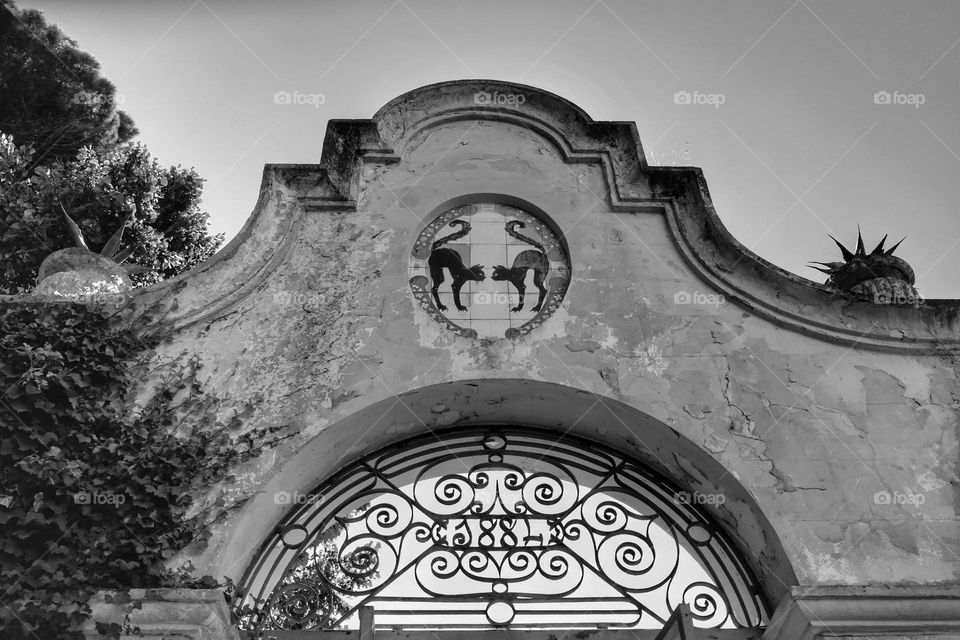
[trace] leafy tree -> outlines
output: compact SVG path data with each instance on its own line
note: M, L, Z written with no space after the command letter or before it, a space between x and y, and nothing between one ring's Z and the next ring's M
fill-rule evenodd
M100 66L94 57L78 48L76 42L64 34L57 26L48 24L39 10L19 10L11 0L0 0L0 131L13 135L17 144L33 146L41 152L32 160L36 163L73 159L82 147L89 146L97 148L130 140L138 132L132 119L124 112L116 108L115 86L100 74Z
M29 290L35 283L38 268L43 259L55 250L74 246L61 217L64 210L78 224L90 250L99 251L119 227L130 217L121 247L134 249L130 260L146 269L133 278L137 284L148 284L174 276L198 264L213 254L223 239L222 233L211 237L207 232L208 215L199 208L203 179L193 170L176 166L163 169L142 144L126 143L96 150L85 146L72 161L56 161L48 165L36 165L32 147L15 145L11 137L0 135L0 293L16 293Z
M63 223L63 211L77 223L89 248L97 252L129 217L122 249L134 249L130 261L145 268L133 278L136 284L148 284L180 274L213 254L223 238L207 234L208 215L199 208L203 179L193 170L180 167L161 168L143 145L128 142L138 132L129 116L116 108L115 86L100 75L98 62L55 26L47 24L39 10L19 10L11 0L0 0L0 293L21 293L33 287L41 260L54 251L74 245Z

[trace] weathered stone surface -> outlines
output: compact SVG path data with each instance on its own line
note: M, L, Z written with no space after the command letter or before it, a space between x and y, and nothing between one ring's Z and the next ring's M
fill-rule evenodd
M292 438L237 470L235 484L209 489L223 499L208 547L190 549L172 563L190 558L202 574L240 578L267 534L289 508L273 499L278 491L307 493L348 461L409 435L463 425L518 423L577 434L606 443L674 478L686 491L724 493L726 501L707 510L725 527L762 583L772 606L798 585L944 584L960 576L960 483L958 479L960 302L930 300L919 306L871 305L775 268L752 255L722 229L698 170L647 167L631 124L591 122L579 109L548 93L513 85L473 81L425 88L391 102L369 122L332 123L320 167L268 166L256 211L238 237L210 262L173 281L137 292L133 312L152 308L171 336L158 355L169 360L185 351L201 358L204 388L222 398L218 420L239 430L282 425ZM515 340L473 340L447 331L415 302L406 276L412 244L433 215L466 198L488 201L494 196L521 201L549 216L566 237L572 270L570 286L560 308L535 331ZM517 108L476 106L474 91L526 91L528 99ZM196 510L214 509L213 497L197 502Z
M295 191L268 173L260 206L232 257L183 281L176 296L182 307L194 299L215 300L241 280L258 283L222 312L181 330L168 352L190 349L203 357L208 387L225 395L224 420L230 413L229 397L255 402L245 425L287 424L298 442L244 468L244 486L263 486L307 441L327 438L332 426L383 400L445 382L474 379L540 379L637 407L715 457L752 495L780 537L801 583L950 580L960 565L951 551L960 541L956 517L956 403L957 373L952 362L938 355L897 355L846 346L783 328L724 297L688 265L662 214L610 212L602 196L607 188L601 166L572 162L544 133L514 123L474 117L417 125L415 106L389 107L380 117L381 128L404 121L389 144L402 152L402 160L361 175L363 187L356 211L301 212ZM421 226L453 196L493 189L534 203L566 231L574 277L561 309L533 334L520 340L483 343L448 334L419 309L404 278L411 244ZM245 534L246 546L239 550L228 541L253 518L266 527L273 521L249 507L218 524L213 543L194 563L215 574L239 575L260 534ZM402 412L329 442L331 463L304 470L295 488L307 492L346 456L357 455L381 432L397 436L424 428ZM485 417L469 397L444 399L445 411L427 411L439 425L465 424ZM838 308L811 283L801 299L808 320L833 323ZM528 399L529 419L546 408ZM433 99L418 94L417 105ZM882 317L889 309L871 306Z
M90 640L101 640L105 636L97 631L97 625L118 625L125 630L120 634L150 640L240 640L240 635L232 623L229 609L222 592L214 589L132 589L124 592L110 591L99 591L89 602L92 612L83 629L84 636Z
M823 636L839 636L864 639L923 638L942 640L954 640L960 637L960 589L955 585L942 585L926 587L917 585L889 585L885 586L837 586L797 587L780 603L764 636L764 640L810 640Z

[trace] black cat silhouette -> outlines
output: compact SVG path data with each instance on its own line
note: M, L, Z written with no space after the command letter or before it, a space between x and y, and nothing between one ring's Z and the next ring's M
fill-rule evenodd
M516 288L519 294L519 304L510 311L515 312L522 310L524 303L525 286L524 281L526 277L527 270L532 269L534 273L534 284L539 290L539 296L537 304L531 310L535 312L540 311L547 291L543 283L549 270L549 261L542 245L536 241L517 232L516 227L524 228L524 222L517 220L508 221L505 228L508 234L538 248L535 250L524 250L516 256L510 269L501 265L495 266L491 278L496 281L508 281Z
M455 305L459 311L467 311L466 307L461 304L460 295L461 288L466 281L483 281L486 277L483 271L484 265L475 265L468 268L464 265L462 258L456 250L442 247L442 245L467 235L471 228L469 223L463 220L452 220L448 226L460 225L461 229L454 233L434 241L428 261L432 283L431 291L437 307L440 311L446 311L447 307L441 303L438 292L438 288L445 280L443 271L444 267L449 271L453 281L451 286Z

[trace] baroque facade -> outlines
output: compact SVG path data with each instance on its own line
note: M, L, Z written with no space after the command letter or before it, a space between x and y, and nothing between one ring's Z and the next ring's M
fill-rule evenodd
M713 207L700 169L648 166L634 123L594 121L576 105L540 89L494 81L458 81L418 88L389 102L370 119L330 121L319 165L267 165L256 207L240 234L213 259L182 277L134 292L133 307L159 309L174 338L159 348L171 357L187 351L202 360L203 386L221 399L220 418L254 428L277 426L292 437L236 471L235 482L214 487L197 509L228 505L205 548L183 552L201 574L229 577L262 602L277 637L300 637L317 629L376 625L377 635L452 628L542 632L576 628L654 638L662 628L699 637L794 639L826 635L960 638L960 490L957 479L960 391L960 300L889 304L789 274L748 251L727 232ZM238 633L216 596L199 591L168 594L131 614L145 634L231 639ZM102 619L131 612L100 598L93 612Z

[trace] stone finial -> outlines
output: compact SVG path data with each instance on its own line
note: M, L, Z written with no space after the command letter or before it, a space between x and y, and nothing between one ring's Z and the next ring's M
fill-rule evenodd
M841 250L843 262L810 262L811 267L829 276L825 285L861 296L878 304L916 304L922 302L922 298L914 287L915 277L913 270L907 262L892 254L903 241L903 239L885 251L886 234L870 253L866 253L859 227L856 251L851 251L831 235L830 236Z
M132 287L129 275L145 270L142 266L134 264L121 265L133 251L133 247L119 252L124 230L132 217L128 216L98 254L89 250L80 229L61 205L62 217L66 228L76 246L56 251L45 258L40 266L34 294L70 298L95 295L123 293Z

